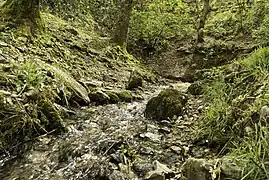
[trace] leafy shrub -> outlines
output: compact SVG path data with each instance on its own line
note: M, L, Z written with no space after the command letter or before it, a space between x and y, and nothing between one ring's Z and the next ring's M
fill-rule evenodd
M41 2L43 11L47 11L61 18L81 24L81 26L84 26L90 30L92 30L93 24L94 24L93 19L91 14L89 2L86 0L52 0L42 0Z
M167 42L165 40L178 36L183 36L191 34L193 31L193 25L189 22L192 20L189 14L188 15L187 5L182 2L177 0L165 1L155 0L144 5L143 8L137 8L133 11L130 30L130 42L140 41L144 41L144 43L153 46L157 44L155 43L162 44Z
M219 39L221 38L226 39L227 37L232 38L233 35L235 35L235 28L238 21L238 20L235 15L235 14L229 11L224 11L226 12L222 12L218 13L210 18L208 20L206 24L206 33L210 36L217 38L215 39Z
M119 0L93 0L89 3L89 7L92 15L94 19L97 23L97 28L101 34L106 35L112 35L116 26L117 20L119 13Z

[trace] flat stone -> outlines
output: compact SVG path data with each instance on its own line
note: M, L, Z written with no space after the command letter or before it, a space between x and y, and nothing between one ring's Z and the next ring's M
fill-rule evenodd
M154 155L154 150L152 148L148 147L142 147L140 150L140 154L147 155Z
M170 149L176 153L179 154L181 154L182 149L180 147L176 146L171 146Z
M136 173L136 175L137 173L139 177L145 176L148 172L153 170L154 168L154 166L152 164L148 163L135 163L132 167L132 168Z
M3 47L8 47L8 44L2 41L0 41L0 46Z
M151 180L165 180L166 176L166 175L170 174L174 174L172 173L174 172L165 165L160 163L160 162L156 160L153 162L154 170L151 171L147 173L145 177L144 178L144 179Z
M156 134L149 132L148 132L144 134L140 134L140 137L145 138L147 138L154 142L160 142L161 139L161 135Z
M88 87L102 87L103 86L103 82L101 81L96 81L92 80L94 81L80 81Z

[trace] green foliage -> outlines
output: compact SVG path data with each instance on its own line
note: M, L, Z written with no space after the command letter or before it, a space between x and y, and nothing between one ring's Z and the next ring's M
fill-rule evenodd
M11 145L15 145L18 143L29 140L35 137L51 131L62 131L64 127L61 114L54 102L62 102L62 104L68 104L71 95L75 94L86 102L89 102L88 93L82 85L81 85L69 75L60 69L39 60L32 61L31 60L19 63L13 62L10 66L6 67L5 65L1 66L3 70L0 74L1 85L3 90L0 91L0 97L1 101L0 106L0 115L1 119L0 126L0 132L1 148L6 148ZM65 94L59 98L58 94Z
M0 130L1 148L5 148L11 145L15 145L20 142L28 140L34 137L48 132L54 130L62 130L64 126L63 127L61 116L60 114L54 105L54 101L58 96L52 88L52 79L46 76L46 72L32 61L27 61L24 63L12 63L10 68L5 70L9 72L2 71L0 74L1 83L5 88L0 95L1 102L0 107L0 117L1 115ZM5 69L4 65L1 69Z
M104 35L112 35L116 26L117 21L119 13L119 0L92 0L89 4L90 10L92 15L97 23L96 26L100 33Z
M209 19L206 24L206 33L211 36L216 38L217 39L229 37L227 38L233 38L235 30L237 20L236 19L235 14L229 11L225 11L217 14Z
M188 13L188 9L186 4L185 4L180 0L175 0L165 1L155 0L145 4L142 8L136 8L133 12L130 31L130 35L131 41L143 40L147 44L153 46L158 39L158 43L162 43L164 40L169 39L176 36L184 36L189 34L193 32L192 26L189 22L191 18Z
M214 37L218 39L233 39L242 35L255 38L261 39L266 36L264 36L263 32L265 29L261 27L265 27L269 19L265 19L268 14L268 8L269 2L262 0L255 0L251 2L243 0L236 1L232 1L228 0L229 1L216 1L212 2L211 6L213 10L210 15L206 24L206 31L207 35Z
M241 60L241 63L248 69L254 71L258 71L258 73L267 74L269 69L269 50L268 48L265 48L261 49L252 54L248 59Z
M246 137L241 144L237 146L229 156L236 158L240 160L243 167L243 179L247 179L251 180L253 179L257 180L268 179L269 177L268 171L269 167L268 165L269 161L268 159L269 157L268 149L269 147L269 134L268 127L265 127L260 124L256 124L255 127L254 131L250 134L250 137Z
M262 42L268 42L269 40L269 35L268 37L269 31L269 14L266 14L265 16L262 24L258 29L254 30L254 37L258 40Z
M232 69L232 65L225 66L214 71L218 71L218 75L212 83L210 83L205 92L205 100L209 103L209 107L203 116L201 125L202 133L207 134L209 140L218 142L227 148L232 150L230 155L238 158L245 167L244 172L245 179L264 179L268 178L268 161L269 155L267 150L269 137L268 130L269 127L267 122L266 122L259 116L261 108L269 103L268 91L269 83L268 62L269 64L269 48L262 48L246 58L238 60L239 64L236 64L240 67L236 70Z
M87 0L71 0L73 1L67 0L41 0L42 11L49 12L59 17L76 23L81 25L81 27L85 27L89 29L87 30L92 30L93 28L93 24L94 24L91 13L89 3Z

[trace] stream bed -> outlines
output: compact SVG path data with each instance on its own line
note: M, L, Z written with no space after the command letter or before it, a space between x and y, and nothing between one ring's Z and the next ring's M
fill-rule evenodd
M191 144L194 131L201 112L203 108L202 101L196 98L190 98L185 108L183 116L177 117L172 120L164 120L159 123L145 119L144 114L146 104L151 97L155 96L163 89L168 86L152 86L146 88L142 93L144 100L127 103L113 104L102 106L94 106L81 109L67 120L68 132L62 135L57 136L53 135L46 135L38 137L31 149L19 156L3 156L0 160L0 179L5 180L27 180L34 179L38 180L91 179L117 180L128 179L149 179L153 177L157 166L160 166L165 171L164 179L180 179L180 168L183 162L190 156L201 157L205 155L208 151L202 147L196 147ZM181 82L180 86L184 89L187 85Z

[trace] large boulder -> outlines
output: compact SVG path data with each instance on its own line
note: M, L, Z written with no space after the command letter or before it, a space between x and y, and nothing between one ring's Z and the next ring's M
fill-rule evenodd
M139 72L135 70L133 70L130 75L128 83L126 89L130 90L140 87L142 87L143 81L143 79Z
M160 121L164 119L170 118L171 120L174 116L178 116L182 115L183 109L187 101L187 97L184 94L177 90L173 89L164 89L166 90L162 90L158 96L151 99L149 101L146 106L145 114L146 118L155 120Z

